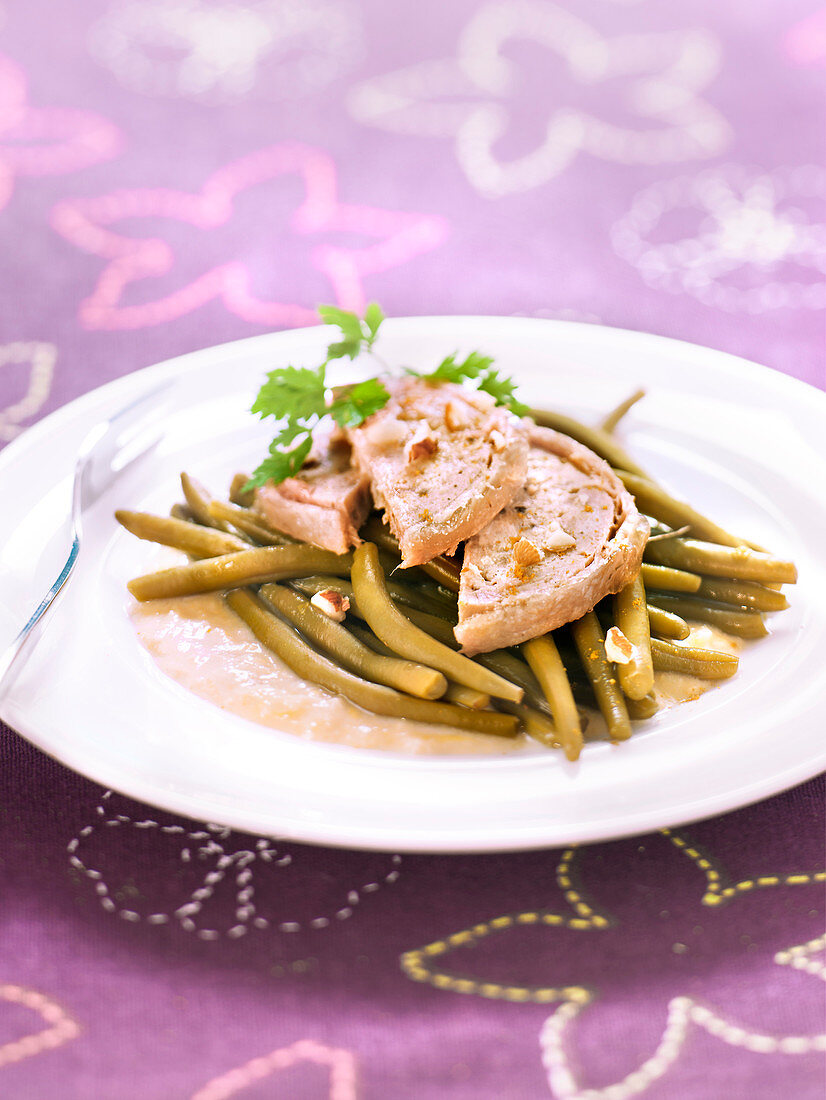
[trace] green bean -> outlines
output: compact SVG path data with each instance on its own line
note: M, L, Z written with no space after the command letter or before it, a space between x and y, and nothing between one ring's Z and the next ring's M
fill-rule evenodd
M449 614L445 605L429 598L414 588L388 578L386 584L388 592L393 600L404 605L424 611L446 620ZM310 596L326 589L332 589L348 597L355 613L360 615L351 582L338 578L327 576L316 576L297 579L290 583L292 587Z
M435 640L407 619L389 597L375 544L365 542L354 551L351 577L359 606L373 632L401 655L438 669L450 679L487 694L520 702L524 693L521 689Z
M672 611L664 609L649 602L647 606L647 611L650 629L659 636L681 640L687 639L690 633L690 628L687 622Z
M611 739L616 741L630 738L632 730L626 704L605 654L604 639L596 614L591 611L570 626L578 653L591 683L601 712L605 720Z
M352 554L337 555L332 552L302 545L283 547L267 547L243 550L138 577L128 583L129 591L140 601L238 588L249 584L280 580L322 572L337 573L347 577L352 566Z
M630 717L634 720L645 720L651 718L658 711L659 707L655 695L651 693L638 700L629 698L625 701Z
M523 643L520 648L543 691L550 707L556 731L556 737L563 747L567 759L574 761L578 759L583 745L581 724L569 680L552 635L546 635Z
M523 728L529 736L544 746L559 750L562 746L557 736L555 727L552 721L544 714L530 706L523 704L515 704L502 701L498 704L500 708L518 717Z
M641 573L643 581L647 589L666 590L682 592L698 592L702 579L699 575L681 570L653 564L643 563L641 567Z
M781 592L754 582L742 581L727 581L723 579L704 577L695 594L702 598L732 605L744 610L767 611L778 611L789 607L788 600Z
M114 513L117 521L130 533L141 539L158 543L201 557L214 557L247 549L247 544L234 536L178 518L157 516L147 513L119 510Z
M734 654L700 648L680 646L657 639L652 639L652 656L656 671L675 672L693 676L697 678L714 680L731 678L737 671L740 659Z
M424 722L446 725L472 731L511 738L516 736L518 724L516 718L492 711L478 711L439 702L414 698L382 685L372 683L343 669L308 645L291 626L267 610L251 591L240 589L228 593L225 599L232 610L242 618L262 644L269 648L297 675L374 713Z
M444 701L475 709L485 709L491 704L491 696L460 684L449 682L444 697Z
M610 434L598 428L590 427L572 418L556 412L547 410L531 409L528 414L540 425L551 428L578 441L601 457L611 465L645 477L646 473L616 441Z
M261 587L261 594L268 603L312 642L349 670L366 679L392 687L411 695L426 699L436 699L444 695L448 686L446 678L440 673L421 665L399 659L380 656L366 647L342 626L311 605L307 598L278 584L267 584Z
M448 702L452 702L478 709L483 709L491 704L490 696L458 684L449 681L443 699ZM367 628L354 623L348 622L347 629L364 644L376 652L389 657L396 657L394 651L387 646Z
M458 592L459 588L460 570L457 564L440 556L416 567L445 588L453 592ZM382 550L394 554L400 558L400 547L397 539L381 521L377 516L372 516L362 528L360 533L366 540L374 543Z
M742 546L732 548L686 538L673 538L646 544L645 561L666 566L729 579L787 583L794 583L798 576L794 564Z
M646 391L640 388L635 391L604 417L599 426L602 431L608 433L613 433L619 423L632 407L645 397Z
M635 651L630 661L617 665L617 675L623 692L630 698L642 699L653 690L654 674L650 651L650 631L645 589L639 575L614 596L613 602L616 625L634 647Z
M746 638L764 637L768 632L761 614L753 611L739 611L725 605L714 605L692 597L682 597L659 594L650 598L653 605L681 616L685 619L698 621L710 624L727 633Z
M688 526L690 536L717 544L734 547L745 545L744 540L733 535L697 511L686 502L676 499L655 483L638 475L622 470L618 474L628 490L634 497L637 505L640 510L673 528Z
M195 522L194 516L192 512L186 504L181 502L176 502L171 507L169 513L170 517L172 518L191 523Z
M253 504L255 497L255 490L245 490L244 487L250 479L248 475L241 473L236 473L233 477L230 485L229 498L232 503L242 507L249 507Z
M212 498L204 486L185 472L181 472L180 480L186 502L196 521L204 526L218 529L227 533L231 533L231 529L225 524L210 515L209 508Z
M210 503L208 511L213 520L222 521L234 527L251 536L257 543L268 546L296 545L296 540L270 527L262 516L250 509L240 507L228 502L218 500L214 500Z

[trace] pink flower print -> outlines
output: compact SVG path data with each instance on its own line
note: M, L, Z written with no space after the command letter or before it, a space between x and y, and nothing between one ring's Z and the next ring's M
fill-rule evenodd
M89 329L132 329L170 322L216 299L230 312L251 323L272 326L311 324L315 317L310 301L294 299L294 285L315 271L323 276L322 298L331 296L343 307L361 312L366 302L364 278L399 266L440 245L448 234L445 221L437 216L340 202L334 163L323 150L296 143L283 143L264 148L219 168L196 193L167 188L123 190L95 197L63 201L54 207L51 221L55 230L79 249L100 257L104 266L91 295L80 305L80 322ZM256 283L279 276L285 293L266 297L256 290ZM256 247L267 251L251 255Z
M356 1077L354 1056L347 1050L329 1047L309 1039L302 1039L287 1047L277 1049L265 1056L254 1059L210 1081L194 1094L190 1100L228 1100L250 1085L271 1077L304 1061L328 1068L328 1085L327 1100L356 1100Z
M822 890L826 872L758 873L736 880L712 857L681 834L664 831L663 836L618 842L606 848L565 851L555 871L563 904L494 916L402 955L401 967L409 977L442 990L517 1003L547 1004L554 1007L541 1030L540 1045L552 1095L560 1100L627 1100L669 1073L679 1072L689 1033L705 1033L706 1080L713 1081L719 1041L750 1055L785 1057L811 1055L826 1050L826 1035L794 1032L801 1005L816 1013L823 998L814 982L826 976L820 957L826 938L810 939L812 918L805 900L787 909L781 922L750 901L764 889ZM769 999L754 984L756 951L777 968ZM608 913L596 900L601 888L620 899Z
M114 124L97 113L58 107L36 108L29 105L26 80L23 70L7 56L0 54L0 210L6 205L12 193L15 179L21 176L40 176L68 174L112 157L119 152L122 142L120 132Z
M761 313L783 308L822 309L826 300L826 230L824 226L824 199L826 195L826 169L813 165L777 169L768 174L732 164L693 176L661 181L636 194L628 212L611 228L615 252L635 267L645 282L654 289L690 294L704 304L731 312Z
M826 66L826 8L822 8L793 25L786 34L783 44L786 55L797 66L809 66L822 67Z
M461 31L453 57L431 59L360 82L349 92L348 107L356 121L400 134L452 139L454 157L473 188L487 199L530 190L558 177L581 155L626 165L654 165L709 158L719 154L730 138L730 125L702 95L719 70L720 47L709 32L685 30L604 37L596 28L548 0L492 0L479 6Z
M13 984L0 983L0 1001L19 1006L40 1016L46 1027L25 1036L0 1044L0 1068L53 1049L80 1035L79 1026L60 1005L45 994Z

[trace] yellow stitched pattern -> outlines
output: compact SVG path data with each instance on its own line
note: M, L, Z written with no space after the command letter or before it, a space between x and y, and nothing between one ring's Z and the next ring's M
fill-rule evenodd
M459 978L430 968L426 963L430 959L445 954L454 946L468 945L493 933L518 925L542 924L579 930L604 930L610 926L611 919L591 906L574 887L569 873L576 849L570 848L563 853L556 872L557 881L576 916L570 916L542 910L503 915L401 955L401 968L412 980L431 983L436 988L518 1003L547 1003L558 1000L584 1005L591 999L591 992L583 986L549 987L533 987L510 985Z
M820 871L809 874L767 875L741 881L728 885L722 885L723 876L720 870L684 838L668 829L662 829L662 834L668 838L674 846L687 855L704 873L706 880L706 891L701 900L704 905L715 906L724 904L740 894L759 888L773 887L783 885L808 885L826 882L826 871Z
M548 1003L556 1000L582 1006L591 1000L592 992L584 986L536 987L503 984L456 977L432 967L430 961L446 954L454 947L470 945L487 936L515 926L542 924L554 927L565 927L577 931L604 930L612 926L612 918L585 900L580 889L575 888L571 872L576 849L572 847L564 851L557 867L556 879L574 916L540 909L502 915L403 954L400 960L401 968L411 980L428 983L439 989L520 1003ZM680 834L665 829L660 831L680 851L687 855L704 874L706 887L701 903L708 906L721 905L750 890L785 885L797 886L826 882L826 872L818 871L810 874L766 875L724 886L724 872ZM813 973L820 966L808 956L823 945L817 940L780 954L775 960Z

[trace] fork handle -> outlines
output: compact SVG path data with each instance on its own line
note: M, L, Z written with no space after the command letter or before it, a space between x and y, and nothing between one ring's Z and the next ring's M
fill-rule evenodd
M60 573L33 613L12 642L0 655L0 699L5 693L6 688L10 685L12 668L38 623L50 609L73 572L79 554L79 539L75 533L68 557Z

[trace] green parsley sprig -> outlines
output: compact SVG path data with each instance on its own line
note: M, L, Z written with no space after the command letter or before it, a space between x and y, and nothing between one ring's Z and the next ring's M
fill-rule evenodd
M244 488L249 491L271 481L277 484L299 472L310 453L314 428L323 417L329 415L340 427L355 427L384 406L389 399L389 392L378 377L330 390L326 381L326 369L331 361L347 357L353 360L364 352L377 358L374 348L384 316L377 303L369 303L363 316L332 306L320 306L318 311L323 323L339 328L341 338L328 344L325 361L316 369L287 366L268 373L251 409L263 419L272 416L283 423L270 445L268 457L258 466ZM462 383L475 380L478 389L490 394L500 404L518 415L525 415L528 409L516 400L513 380L501 376L493 366L493 359L474 350L460 363L456 353L447 357L430 373L407 372L428 381Z

